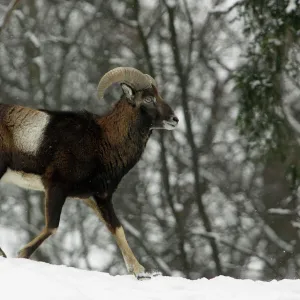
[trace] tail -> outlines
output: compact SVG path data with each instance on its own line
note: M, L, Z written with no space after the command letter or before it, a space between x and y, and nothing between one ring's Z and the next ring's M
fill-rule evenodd
M6 258L7 257L3 250L0 248L0 257L2 257Z

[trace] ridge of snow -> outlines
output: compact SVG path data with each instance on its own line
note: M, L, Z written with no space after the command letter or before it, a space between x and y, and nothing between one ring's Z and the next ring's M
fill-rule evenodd
M94 271L88 271L64 266L60 266L23 259L9 259L0 257L0 295L1 299L46 300L97 300L101 299L120 300L148 299L197 300L201 299L206 300L230 300L234 299L245 300L300 300L300 280L287 280L266 282L247 280L239 280L228 277L220 276L210 280L204 278L196 280L190 280L179 277L171 277L161 276L150 279L152 280L139 281L130 275L124 275L112 276L108 274Z

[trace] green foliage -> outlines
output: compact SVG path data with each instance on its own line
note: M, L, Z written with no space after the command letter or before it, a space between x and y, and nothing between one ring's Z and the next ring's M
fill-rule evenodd
M240 110L237 122L242 134L246 136L249 142L251 150L254 150L261 155L280 154L281 158L285 158L289 151L289 146L294 147L294 134L289 125L285 117L282 107L282 98L284 93L283 80L283 75L289 59L288 52L297 39L298 31L300 27L300 8L299 1L295 1L296 7L293 9L287 9L290 1L286 0L277 1L273 0L262 1L258 0L249 0L243 2L240 8L240 14L245 22L244 33L250 40L246 53L245 62L234 75L236 82L236 86L240 93Z
M240 68L240 69L235 75L237 86L240 92L240 109L237 123L242 134L247 136L249 143L251 146L252 150L259 148L259 152L266 153L271 149L277 151L288 142L291 137L291 132L287 125L283 114L277 87L273 86L276 84L272 79L272 74L268 74L268 71L262 71L258 72L259 60L255 65L246 64Z

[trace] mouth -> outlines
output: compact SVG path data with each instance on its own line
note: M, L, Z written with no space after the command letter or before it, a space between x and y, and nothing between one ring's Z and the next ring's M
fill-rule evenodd
M163 121L163 128L167 130L172 130L177 126L178 122L174 121Z

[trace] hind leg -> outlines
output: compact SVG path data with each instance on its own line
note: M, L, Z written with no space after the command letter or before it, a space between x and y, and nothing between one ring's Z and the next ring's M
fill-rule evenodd
M8 167L9 157L7 154L9 153L8 149L8 145L7 138L6 138L2 135L8 134L6 128L1 125L1 115L0 118L0 182L3 175L4 175L7 170Z
M23 248L19 252L18 258L29 258L40 245L50 236L55 232L59 225L60 217L63 205L64 205L66 197L62 189L57 186L53 186L46 189L45 206L45 227L40 233L37 237L36 237Z
M1 152L0 154L0 182L1 180L1 179L6 172L8 167L4 159L1 155ZM1 148L0 150L1 151Z
M5 163L3 158L1 157L1 153L0 155L0 182L1 180L1 179L5 173L7 169L7 167L6 163ZM6 257L6 256L3 250L0 247L0 256L5 257ZM1 148L0 146L0 150L1 152Z

